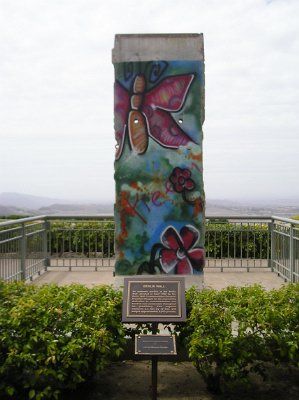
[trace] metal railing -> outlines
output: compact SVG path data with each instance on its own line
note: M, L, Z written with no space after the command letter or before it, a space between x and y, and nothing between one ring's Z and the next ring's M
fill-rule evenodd
M47 222L44 216L41 216L4 222L0 223L0 278L8 281L33 279L36 274L40 274L44 268L46 259L48 252L47 236L48 232L47 227Z
M271 228L271 264L272 270L276 272L287 281L292 282L299 282L299 221L285 218L273 217L273 222Z
M221 272L225 268L244 268L248 271L252 268L268 268L270 265L270 259L271 253L270 249L271 245L270 238L271 240L270 229L272 220L268 217L234 216L225 216L221 217L206 217L205 245L206 255L206 267L211 268L220 268Z
M114 229L115 227L113 215L101 215L99 216L78 216L68 217L64 216L54 217L48 217L49 229L48 245L49 251L49 258L48 265L52 267L66 267L70 270L77 267L90 267L96 270L100 267L109 267L114 266Z
M41 216L10 221L0 223L0 278L8 281L32 279L49 268L57 270L80 268L96 270L114 266L114 220L113 215L101 215L97 216ZM224 216L222 217L207 217L205 237L206 263L206 268L218 268L222 271L227 268L244 269L248 271L251 269L270 268L281 276L287 281L299 282L299 221L276 217Z

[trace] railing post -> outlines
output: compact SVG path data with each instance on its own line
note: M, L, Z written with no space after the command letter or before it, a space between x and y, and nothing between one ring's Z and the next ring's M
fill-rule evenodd
M274 272L274 221L272 218L271 221L268 225L268 229L270 230L270 258L268 258L268 267L270 267L272 272Z
M49 254L48 249L48 232L50 232L50 222L47 220L45 220L43 224L44 231L43 234L43 253L45 272L47 269L47 268L50 264Z
M294 275L295 270L295 266L294 247L294 241L293 239L294 235L294 231L292 223L290 226L290 244L289 248L290 254L290 282L295 282L295 273Z
M20 256L21 266L21 280L26 280L26 230L25 223L22 223L21 226L21 249L20 247L21 252Z

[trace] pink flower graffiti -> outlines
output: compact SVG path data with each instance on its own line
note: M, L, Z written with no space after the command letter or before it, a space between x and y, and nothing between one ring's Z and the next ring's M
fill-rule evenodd
M195 248L194 246L199 238L199 233L197 229L190 225L185 225L178 234L177 230L174 227L170 226L161 234L161 241L164 246L164 248L160 250L160 263L162 268L165 273L188 274L193 274L193 269L200 270L204 267L204 250L201 248Z

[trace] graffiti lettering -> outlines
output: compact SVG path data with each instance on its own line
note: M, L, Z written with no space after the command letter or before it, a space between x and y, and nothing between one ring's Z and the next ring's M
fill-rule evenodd
M174 191L171 183L168 179L165 184L165 186L166 194L171 193L175 192Z
M131 204L127 197L128 196L124 196L123 201L124 208L129 215L136 216L145 224L147 224L147 220L138 212L137 207L138 204L140 200L138 194L136 194L134 204Z
M163 200L158 201L160 200L158 199L161 199L163 197L162 193L159 191L157 191L153 193L152 198L152 202L155 206L159 207L163 205L166 202Z
M202 172L202 168L201 168L196 164L193 162L191 163L191 167L195 168L200 172Z

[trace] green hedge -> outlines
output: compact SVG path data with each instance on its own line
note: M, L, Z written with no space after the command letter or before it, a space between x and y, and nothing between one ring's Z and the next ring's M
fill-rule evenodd
M90 289L80 285L63 286L47 285L40 287L18 283L0 283L0 399L35 399L60 398L64 390L76 389L77 385L104 367L109 361L119 357L125 345L125 333L135 333L143 329L150 330L147 326L138 326L127 332L121 322L121 293L109 287L97 287ZM211 390L217 392L235 382L246 381L250 371L265 374L265 362L299 366L299 284L288 284L277 290L266 291L260 286L238 288L230 287L221 291L209 290L197 291L193 288L186 292L187 308L188 317L186 323L175 326L179 341L187 348L191 359Z
M81 221L77 222L71 221L51 221L51 230L50 241L51 255L56 254L61 255L68 252L79 253L89 257L94 257L96 253L100 253L104 257L112 257L114 254L114 220L109 221Z
M80 383L97 371L101 370L111 359L119 356L125 343L123 327L121 323L121 293L113 290L109 287L97 287L90 289L80 285L60 287L52 285L47 285L40 287L18 283L6 284L0 281L0 398L27 399L33 399L60 398L61 392L65 389L73 389Z
M267 259L267 255L270 254L270 238L267 224L248 225L234 224L216 221L217 222L207 222L206 226L205 243L205 249L208 257L217 258L236 258ZM79 253L92 258L96 252L101 253L103 257L114 256L114 221L110 221L82 221L78 222L68 221L51 221L51 253L61 255L67 252Z
M259 224L255 225L223 223L211 222L207 222L206 226L205 243L205 250L208 257L217 258L236 258L267 259L267 256L270 255L270 237L267 224Z
M217 392L235 382L246 381L250 370L265 375L265 361L277 364L284 363L299 366L299 285L284 285L280 290L265 291L260 285L240 288L230 287L221 291L209 290L198 292L194 289L187 291L188 322L180 329L180 338L188 348L190 358L206 382L208 387L212 391Z

